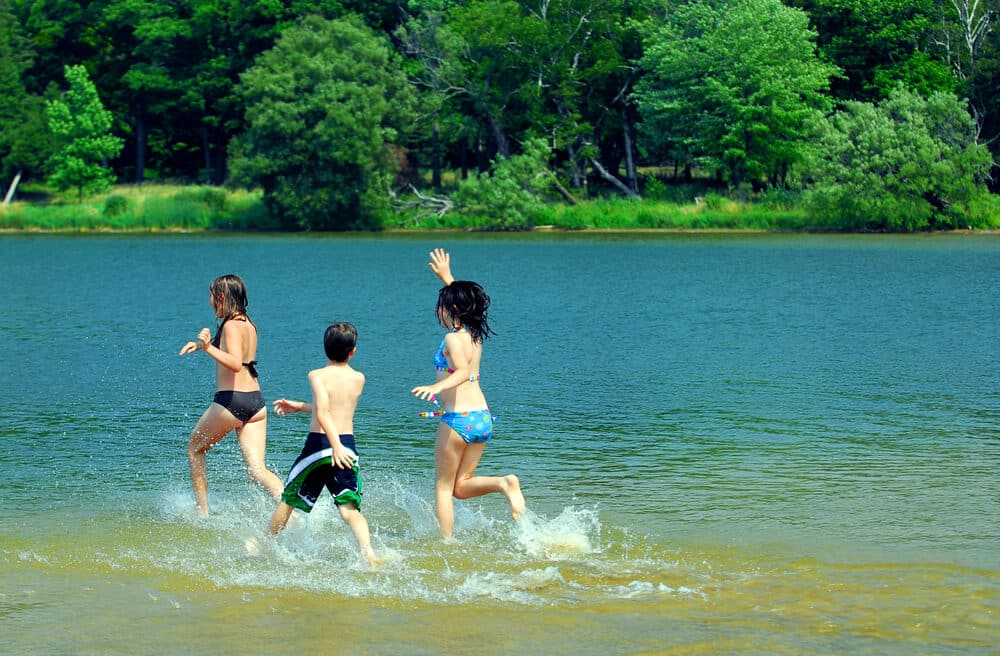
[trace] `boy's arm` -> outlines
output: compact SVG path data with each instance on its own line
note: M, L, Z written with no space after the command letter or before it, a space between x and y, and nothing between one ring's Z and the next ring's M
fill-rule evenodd
M319 371L314 371L309 373L309 380L313 395L313 413L327 437L332 447L333 452L332 461L333 466L344 469L352 468L356 464L357 456L343 446L339 437L339 431L329 407L329 392L325 384L323 377Z

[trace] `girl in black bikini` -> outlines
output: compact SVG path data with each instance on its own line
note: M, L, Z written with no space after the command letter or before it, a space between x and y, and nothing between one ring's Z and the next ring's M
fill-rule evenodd
M195 341L188 341L180 351L181 356L201 350L216 361L216 394L212 403L198 421L191 435L188 447L188 456L195 499L202 514L208 513L205 457L210 448L224 438L230 431L235 430L250 479L265 488L275 500L279 500L283 489L281 479L265 467L264 460L266 445L266 406L260 390L256 368L257 329L246 313L247 299L246 287L239 276L228 274L215 279L210 286L210 302L217 318L222 320L213 339L208 328L203 328Z

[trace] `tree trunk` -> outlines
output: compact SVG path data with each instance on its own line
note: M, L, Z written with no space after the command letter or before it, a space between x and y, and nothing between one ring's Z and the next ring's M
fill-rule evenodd
M214 184L219 185L225 184L228 174L228 161L226 155L225 141L223 136L220 144L217 144L214 170L215 174Z
M201 127L203 155L205 168L204 179L206 185L211 185L213 182L212 169L212 161L210 143L210 137L208 127L206 124L202 123Z
M13 197L22 175L22 171L19 170L15 176L5 196L3 203L3 207L7 207L10 203Z
M586 177L581 174L581 168L577 160L577 153L575 148L571 142L567 147L567 152L570 164L570 180L572 188L581 188L585 189L586 185Z
M491 112L487 112L487 119L491 133L496 144L498 154L505 158L510 158L511 152L509 142L500 125Z
M628 181L628 185L633 191L638 192L638 185L637 174L633 154L633 142L631 136L631 124L628 118L626 110L622 109L623 146L625 151L626 175Z
M435 118L432 134L432 141L431 145L432 151L432 187L440 190L442 182L442 161L440 149L439 126L439 122Z
M144 181L145 159L146 133L144 111L140 110L136 114L136 185L141 186Z
M629 198L638 199L639 195L622 182L616 177L611 174L596 158L591 157L590 161L601 177L613 185Z
M570 206L576 206L578 203L577 199L561 184L557 178L553 175L552 177L554 186Z

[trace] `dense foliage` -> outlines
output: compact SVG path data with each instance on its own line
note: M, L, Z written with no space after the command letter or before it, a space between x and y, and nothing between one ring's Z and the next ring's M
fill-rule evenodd
M188 0L0 0L0 190L19 174L26 182L50 179L66 185L66 160L52 156L68 142L53 132L45 110L66 91L65 68L82 67L112 119L109 132L125 146L100 158L118 181L248 185L261 189L275 220L285 228L338 229L385 225L392 207L415 207L407 198L436 199L436 209L508 229L527 224L538 204L638 197L651 188L659 198L705 183L720 195L744 197L814 188L814 209L826 219L876 211L851 225L895 229L956 226L1000 175L993 166L1000 142L1000 0ZM830 165L843 155L845 144L863 142L865 130L847 125L884 115L892 101L910 103L921 116L943 103L944 92L971 118L947 147L969 159L943 154L940 142L915 138L935 123L892 119L893 129L912 137L910 165L921 169L865 188L894 195L860 207L861 199L832 191L848 181ZM879 177L884 141L854 149L856 169ZM960 193L926 186L951 161L972 186ZM80 195L89 190L82 177L72 185ZM906 102L894 91L900 84L912 94ZM929 212L913 199L929 195Z
M784 184L790 168L801 159L802 145L809 142L812 131L832 102L826 92L835 68L819 60L806 15L775 0L736 0L715 6L703 1L680 6L669 14L663 24L655 27L645 40L645 54L641 62L648 72L637 85L636 96L642 117L647 148L691 160L721 175L736 188L746 181Z
M325 230L378 227L380 211L386 205L396 163L390 145L398 142L398 133L412 121L413 93L386 43L357 19L327 20L313 15L285 31L275 47L259 57L256 64L244 74L239 90L246 106L247 130L232 143L234 181L263 189L265 202L283 227Z
M979 218L969 207L985 194L984 182L992 160L986 147L974 143L975 124L965 105L952 94L937 91L927 99L898 86L888 98L878 103L850 102L844 109L831 117L816 152L817 158L811 171L816 181L810 198L817 214L835 224L861 229L882 229L911 231L929 227L944 228L965 227Z

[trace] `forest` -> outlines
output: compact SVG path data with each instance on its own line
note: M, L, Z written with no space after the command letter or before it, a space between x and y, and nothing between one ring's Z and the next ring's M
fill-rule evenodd
M270 225L285 230L377 229L397 225L447 225L449 221L490 229L525 229L582 206L637 213L644 203L674 201L702 206L733 201L790 209L808 224L857 231L1000 228L1000 29L1000 0L93 0L0 0L0 187L6 204L45 188L71 204L119 185L188 184L211 201L215 188L259 191ZM126 196L110 195L104 211L127 208Z

